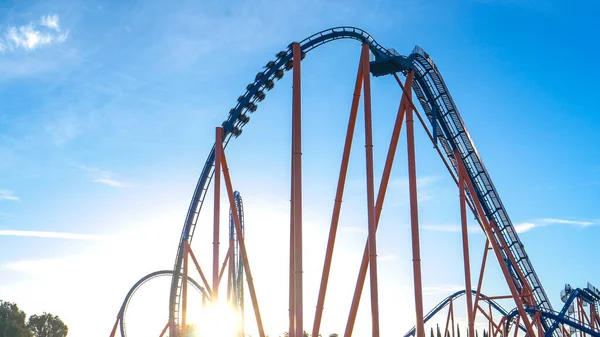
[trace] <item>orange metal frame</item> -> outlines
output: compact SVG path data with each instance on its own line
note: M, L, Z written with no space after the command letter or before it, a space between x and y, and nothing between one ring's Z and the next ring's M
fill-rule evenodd
M420 246L414 118L415 113L432 143L434 138L412 101L413 71L408 71L405 84L394 74L402 92L378 192L376 198L374 182L373 142L369 50L369 46L363 43L358 67L338 179L312 331L313 336L319 335L335 245L350 156L362 91L364 116L367 212L367 223L368 235L344 334L348 337L352 335L361 296L368 271L369 275L372 336L379 337L379 318L377 256L377 239L376 234L403 123L406 123L409 187L411 240L412 246L415 310L415 337L425 337ZM462 158L455 152L457 174L439 149L435 147L446 167L459 189L459 197L468 329L468 337L474 337L475 320L478 312L489 321L490 336L507 336L504 316L496 324L490 305L487 311L479 304L481 299L513 299L520 314L516 319L515 337L521 321L530 337L542 333L541 318L537 316L530 318L525 311L525 306L535 304L529 284L515 284L503 260L504 255L515 264L514 258L492 220L488 219L476 194ZM229 269L227 287L227 299L231 300L233 253L234 240L230 237L228 250L219 269L219 246L221 179L223 179L232 212L236 238L239 244L251 300L260 337L265 336L247 251L242 233L240 220L234 198L232 183L223 146L223 129L217 126L215 134L214 212L213 229L212 284L211 288L188 242L184 243L181 331L185 336L187 319L187 287L189 256L192 260L213 302L218 299L218 289L227 265ZM304 332L302 236L302 125L301 92L301 51L298 42L292 45L293 61L291 174L290 191L289 328L289 337L302 337ZM483 253L475 297L473 301L467 215L467 206L471 209L487 238ZM480 298L489 249L494 252L510 290L510 295ZM446 322L445 336L455 337L454 303L450 300ZM599 314L593 309L589 315L580 312L581 320L587 320L593 327ZM517 268L520 278L526 280Z

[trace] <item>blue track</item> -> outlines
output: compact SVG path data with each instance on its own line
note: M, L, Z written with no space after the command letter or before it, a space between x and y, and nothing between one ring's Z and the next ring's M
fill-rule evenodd
M122 337L126 337L127 335L125 326L126 314L131 298L140 287L147 282L155 278L163 276L170 276L175 273L171 270L159 270L146 275L139 280L131 287L124 300L118 314L119 324L119 329ZM198 284L195 280L188 276L188 282L199 292L204 296L210 298L210 294L206 293L204 288Z
M460 297L465 295L466 291L462 290L451 295L446 298L431 310L424 318L424 323L425 323L434 316L440 311L444 308L449 305L450 302ZM505 316L509 313L495 301L487 299L485 295L480 293L481 300L485 302L490 304L494 309L498 311L504 316ZM410 337L414 336L415 332L415 327L414 327L406 333L403 337ZM526 331L524 327L520 326L519 327L522 331ZM472 291L472 295L476 295L476 291Z
M340 39L351 39L368 44L374 59L371 63L371 71L375 77L399 72L405 74L412 69L415 74L413 89L432 126L432 132L446 154L446 159L453 167L456 173L456 161L454 157L454 150L458 151L466 165L471 180L488 219L496 226L494 240L508 247L516 259L517 266L513 266L508 260L504 251L504 260L512 274L514 283L519 290L529 283L533 291L536 304L534 309L552 313L552 307L497 192L487 171L478 153L446 85L434 62L425 51L417 46L409 56L402 56L392 49L386 49L378 43L367 33L359 28L349 27L337 27L317 33L300 42L303 58L306 53L319 46ZM248 123L250 113L256 110L258 103L264 99L267 91L273 88L274 82L283 76L285 71L291 69L292 54L290 45L286 50L277 53L275 60L268 62L264 68L247 87L247 91L237 99L237 103L223 123L224 133L223 143L225 147L231 139L240 135L244 126ZM175 261L174 271L181 272L183 256L183 241L191 242L201 209L214 172L214 146L208 156L195 189L184 224ZM174 328L179 323L179 304L181 292L181 280L175 273L171 286L169 316ZM544 315L544 326L547 331L553 322ZM514 271L518 267L527 280L521 280Z

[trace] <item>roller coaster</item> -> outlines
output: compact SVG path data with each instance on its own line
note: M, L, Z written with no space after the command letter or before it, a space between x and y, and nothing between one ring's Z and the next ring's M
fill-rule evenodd
M425 337L425 323L448 308L445 335L454 337L454 304L460 296L465 298L467 310L468 337L474 337L476 315L487 319L490 336L525 336L565 337L574 335L600 337L600 318L598 311L600 292L590 284L585 288L574 289L567 285L562 296L564 306L559 312L554 310L503 203L440 72L428 53L416 46L409 55L402 55L393 49L385 48L365 31L354 27L336 27L319 32L278 52L255 77L222 124L215 129L215 141L199 177L184 223L173 270L156 272L146 276L136 283L121 306L110 337L116 336L118 326L121 336L126 336L124 324L128 302L135 291L148 280L161 275L168 275L171 279L168 321L160 336L167 334L171 337L186 336L188 283L200 292L206 301L215 301L227 265L227 300L242 316L244 311L244 279L247 284L259 337L265 336L256 293L244 240L243 206L239 192L234 192L224 150L232 139L239 137L266 94L290 70L293 77L292 104L292 135L290 197L289 337L302 337L304 329L302 259L301 63L310 50L337 40L349 39L358 41L362 46L338 181L312 332L312 336L319 335L341 208L351 147L362 92L365 132L365 151L368 236L344 335L348 337L352 335L360 299L368 271L370 294L372 337L380 336L377 276L377 241L376 234L402 126L406 123L414 288L415 327L403 336ZM423 308L414 131L415 116L424 129L459 190L465 285L465 290L452 294L425 315ZM393 76L402 91L397 114L378 192L374 190L371 96L371 76ZM191 245L211 183L214 190L212 287L194 256ZM467 218L467 208L472 212L486 238L481 267L476 285L472 285ZM480 292L489 251L495 257L510 292L506 295L486 296ZM230 203L229 248L221 267L219 258L220 198L222 179ZM200 284L188 276L189 257L203 280ZM511 300L515 307L509 311L497 304L498 299ZM413 102L413 94L421 107L424 117ZM238 335L242 336L246 333L241 328Z

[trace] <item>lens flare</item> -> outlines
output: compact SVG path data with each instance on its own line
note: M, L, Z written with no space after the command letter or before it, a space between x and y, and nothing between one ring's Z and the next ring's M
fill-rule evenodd
M201 337L238 337L239 333L238 316L235 310L227 304L221 303L216 303L212 304L208 304L205 308L203 308L197 320L194 321L197 327L197 331L195 335Z

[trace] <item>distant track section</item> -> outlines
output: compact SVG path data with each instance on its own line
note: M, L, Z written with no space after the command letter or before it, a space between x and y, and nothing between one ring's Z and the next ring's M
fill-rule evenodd
M458 151L465 163L471 181L488 219L493 220L497 235L494 240L502 240L516 258L516 266L512 265L504 252L504 260L512 274L514 284L521 290L527 283L531 287L537 308L547 312L553 311L551 305L488 173L478 153L446 85L434 62L425 51L417 46L409 56L400 55L393 49L383 48L373 37L363 30L355 27L337 27L319 32L301 41L302 58L308 52L324 44L341 39L351 39L368 44L374 59L371 63L371 71L376 77L400 72L404 74L413 69L415 75L413 89L431 124L435 137L446 153L446 160L450 162L456 172L457 168L453 150ZM243 127L249 122L251 113L256 111L259 102L265 99L266 93L274 87L276 81L284 76L284 72L292 68L292 55L290 45L287 49L276 54L274 60L269 61L246 88L246 92L238 97L236 105L230 110L229 115L222 125L224 129L223 143L225 147L231 139L241 135ZM181 292L181 281L178 275L182 271L183 249L184 240L191 243L201 209L214 172L214 146L209 154L201 173L192 198L184 224L176 256L170 296L170 321L174 328L179 322L179 311ZM520 268L526 280L520 279L515 268ZM549 328L551 324L545 317L544 322L545 328Z
M466 291L462 290L449 296L443 300L430 311L424 318L424 322L426 323L439 312L444 308L449 305L451 301L453 301L458 298L465 295ZM488 299L485 295L480 293L480 299L484 302L489 303L493 308L499 312L505 317L508 313L503 307L499 305L496 301ZM413 337L415 334L415 327L412 327L403 337ZM472 289L472 295L476 296L477 292ZM524 327L520 326L519 327L522 331L526 331Z

